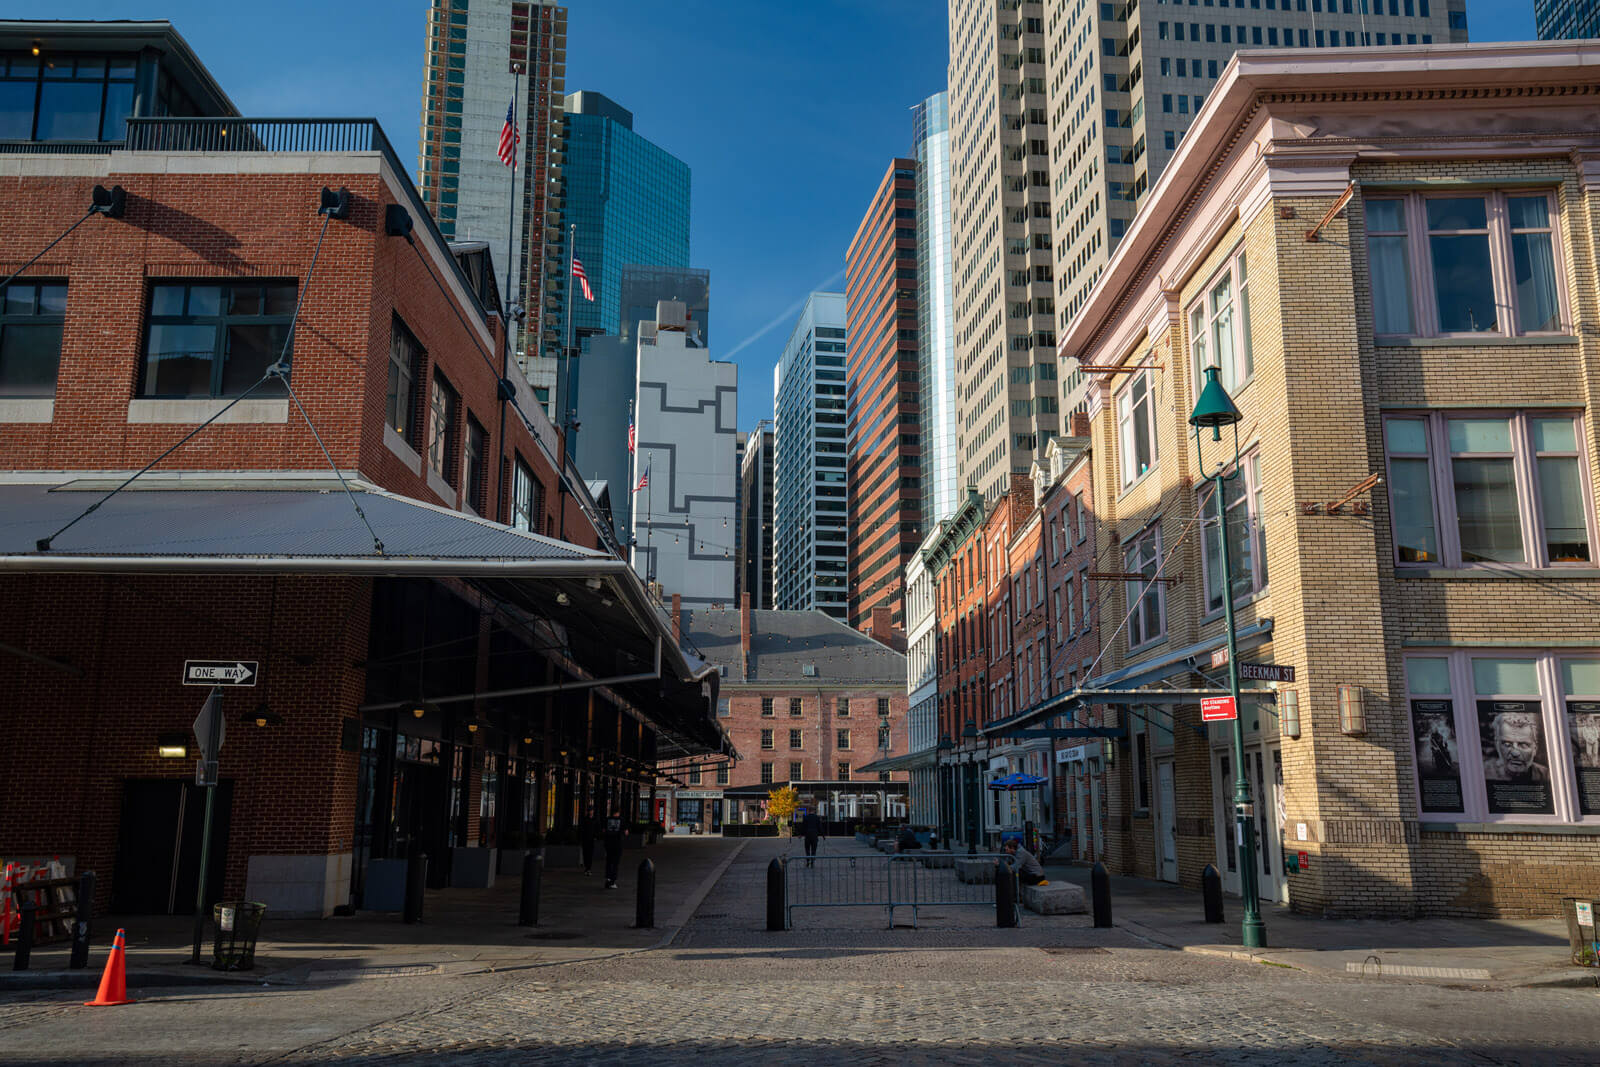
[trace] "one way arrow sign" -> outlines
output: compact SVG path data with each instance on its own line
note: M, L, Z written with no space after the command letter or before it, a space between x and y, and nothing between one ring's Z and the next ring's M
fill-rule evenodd
M183 685L226 686L255 687L259 661L217 660L185 661L183 679Z

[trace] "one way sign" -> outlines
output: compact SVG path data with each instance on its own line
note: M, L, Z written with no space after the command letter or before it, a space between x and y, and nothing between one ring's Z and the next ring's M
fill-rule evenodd
M184 662L183 685L226 686L255 686L259 661L219 660L193 660Z

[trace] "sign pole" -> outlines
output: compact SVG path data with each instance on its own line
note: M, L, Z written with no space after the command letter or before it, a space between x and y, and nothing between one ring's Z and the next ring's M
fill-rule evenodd
M211 832L213 819L216 778L208 773L205 784L206 794L197 888L191 964L198 965L201 959L201 948L204 932L206 895ZM221 687L213 687L206 704L209 711L209 740L207 747L215 746L212 752L202 751L202 760L208 762L216 760L216 749L220 748L223 694Z

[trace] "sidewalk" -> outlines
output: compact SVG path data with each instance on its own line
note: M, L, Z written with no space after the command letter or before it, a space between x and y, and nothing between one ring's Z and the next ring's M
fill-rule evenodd
M1494 919L1334 920L1297 914L1278 904L1262 905L1268 948L1246 950L1241 943L1242 906L1239 897L1224 895L1224 923L1205 924L1200 891L1152 880L1112 876L1111 883L1114 925L1160 945L1185 951L1355 977L1498 986L1596 986L1597 971L1571 966L1565 924L1557 919ZM1047 865L1047 875L1089 888L1090 868L1079 865Z
M190 966L193 916L95 916L89 967L75 971L68 969L69 944L59 942L35 948L29 971L11 971L13 945L0 950L0 997L12 991L53 988L96 988L116 928L126 928L129 989L234 983L280 985L353 981L362 978L435 973L457 975L528 968L636 952L668 944L744 846L742 839L667 837L653 847L624 851L617 891L604 890L603 852L597 853L594 876L585 876L580 868L545 870L541 884L540 923L532 928L519 926L520 876L498 876L492 890L449 889L427 891L422 924L404 925L398 913L369 913L319 920L274 920L269 912L263 924L252 971L227 974L210 969L212 926L208 921L200 966ZM637 867L645 857L654 863L656 878L655 929L635 929Z

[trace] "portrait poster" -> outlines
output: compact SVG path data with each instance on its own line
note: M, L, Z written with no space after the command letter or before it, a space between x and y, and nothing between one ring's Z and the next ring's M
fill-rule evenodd
M1488 813L1497 814L1550 814L1554 813L1553 794L1549 778L1549 763L1540 702L1524 700L1479 700L1477 704Z
M1573 747L1573 760L1580 811L1586 815L1600 814L1600 701L1567 700L1568 727Z
M1452 699L1412 699L1411 711L1419 789L1420 811L1425 812L1459 813L1464 811L1460 771L1459 747Z

